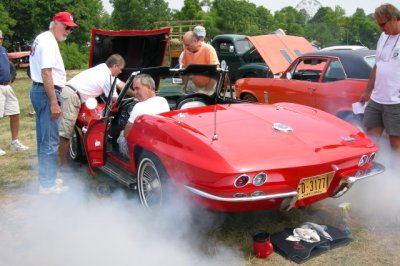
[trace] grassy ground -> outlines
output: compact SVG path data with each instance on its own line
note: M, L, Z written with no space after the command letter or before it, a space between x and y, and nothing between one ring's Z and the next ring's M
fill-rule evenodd
M336 200L330 199L306 208L282 213L278 213L269 211L233 214L222 214L208 213L214 222L204 233L197 226L198 221L193 224L191 230L204 236L203 255L211 256L218 251L218 244L240 252L238 265L296 265L274 252L267 260L258 259L253 255L251 234L257 230L264 230L272 233L291 227L295 227L307 221L336 226L340 217L337 206L340 202L347 201L352 202L351 217L352 241L349 245L332 250L308 261L305 265L398 265L400 261L400 223L398 219L399 210L397 197L398 183L393 181L393 177L399 174L390 174L376 179L367 180L352 189L344 199ZM36 183L35 170L36 160L35 117L29 114L33 110L29 98L30 80L23 77L23 73L18 73L19 78L14 82L13 87L20 102L21 113L20 130L20 140L31 148L26 152L13 152L9 150L10 135L9 130L9 118L0 119L0 129L2 133L0 137L0 147L8 153L0 158L0 230L0 236L4 234L2 230L2 220L12 220L14 217L3 216L5 206L12 206L25 186L31 186ZM78 178L85 179L89 177L87 167L81 166L78 171L83 174ZM38 196L34 193L30 193L27 201L35 202ZM21 223L20 217L27 218L22 214L18 213L15 218ZM98 199L98 204L102 205L102 199ZM190 265L202 265L194 263Z

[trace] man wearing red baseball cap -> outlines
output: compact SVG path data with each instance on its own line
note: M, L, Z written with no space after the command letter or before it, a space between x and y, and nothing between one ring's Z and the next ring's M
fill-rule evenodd
M55 194L67 191L68 187L63 185L61 180L56 180L58 164L59 130L59 119L61 112L60 104L62 103L61 92L66 83L66 73L62 57L59 49L58 42L66 40L73 28L79 26L74 21L72 16L69 12L63 11L55 14L49 26L49 30L38 35L35 39L31 47L30 62L30 72L33 83L30 93L30 98L36 114L36 132L38 156L38 166L39 192L42 194Z

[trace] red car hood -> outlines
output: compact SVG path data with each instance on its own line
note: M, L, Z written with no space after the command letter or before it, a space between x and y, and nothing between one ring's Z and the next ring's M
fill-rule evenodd
M177 120L175 124L194 136L208 146L211 152L216 152L224 161L229 163L232 167L241 169L250 167L255 169L278 168L317 164L360 155L360 151L369 152L375 151L376 147L364 134L345 122L324 112L303 106L285 103L272 105L254 104L217 105L216 122L216 130L214 126L214 107L195 108L177 112L172 112L167 115ZM289 132L285 132L272 128L276 122L293 129ZM216 132L217 140L213 141L214 132Z
M283 35L269 34L271 35L250 36L246 36L256 48L265 62L270 68L274 75L285 71L288 66L299 56L305 53L312 52L316 50L304 37L293 36L287 35Z

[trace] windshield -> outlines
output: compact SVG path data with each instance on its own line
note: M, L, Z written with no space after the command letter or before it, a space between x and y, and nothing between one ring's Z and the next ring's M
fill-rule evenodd
M219 75L186 74L178 74L180 75L168 76L160 79L160 82L158 88L158 93L160 96L183 95L188 95L198 93L212 95L215 93L218 81Z
M242 39L244 40L240 40L236 41L236 52L242 54L240 53L244 53L251 49L253 47L252 43L248 40L246 39Z

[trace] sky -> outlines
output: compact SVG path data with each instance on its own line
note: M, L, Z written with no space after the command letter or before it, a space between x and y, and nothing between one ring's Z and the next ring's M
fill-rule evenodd
M344 8L347 16L351 16L357 8L363 8L366 14L373 13L376 7L384 3L390 3L400 8L400 0L385 0L381 1L373 0L365 0L361 1L349 0L319 0L322 6L326 6L334 8L336 6L340 6ZM272 12L282 9L284 7L291 6L295 7L301 0L248 0L253 3L259 6L263 5ZM183 6L184 0L165 0L168 2L171 9L179 9ZM112 9L107 0L103 0L103 4L108 12L111 12Z

